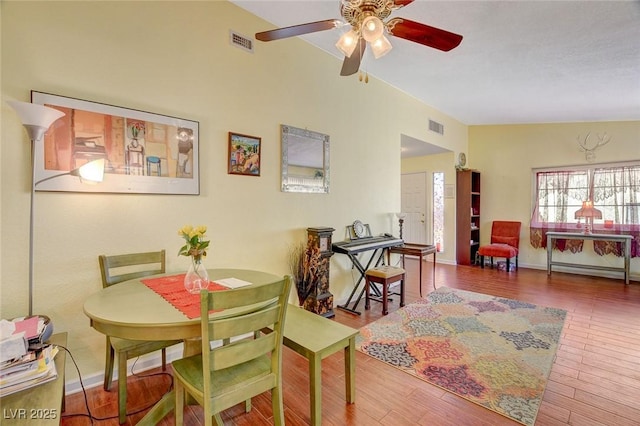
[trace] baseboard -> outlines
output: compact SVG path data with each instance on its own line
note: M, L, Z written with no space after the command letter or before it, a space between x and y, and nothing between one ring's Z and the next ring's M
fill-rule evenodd
M156 368L161 367L162 364L161 351L156 351L152 353L142 356L137 359L129 360L127 366L128 376L131 376L131 367L135 362L135 373L139 373ZM82 377L82 383L85 389L88 389L103 385L104 375L104 369L87 374ZM166 349L166 360L167 364L182 358L184 352L183 343L171 346ZM79 378L65 381L65 394L70 395L81 391L82 389ZM231 342L253 336L252 332L231 338ZM222 340L210 342L212 347L221 346ZM114 366L114 373L112 379L117 381L117 366Z
M574 274L588 276L593 276L620 280L624 282L623 272L605 271L577 268L553 266L552 272L557 272ZM546 265L520 264L519 267L532 269L543 270L547 269ZM640 275L630 273L629 275L630 281L640 281Z
M157 351L152 354L141 356L135 363L135 372L138 373L160 367L162 364L161 352ZM82 382L85 389L88 389L103 385L104 375L104 370L101 370L82 375ZM167 364L182 357L183 349L181 344L167 348L166 352ZM79 378L65 381L65 394L69 395L82 391ZM128 375L130 375L132 365L135 360L129 360L128 367ZM117 380L117 366L114 370L113 380Z

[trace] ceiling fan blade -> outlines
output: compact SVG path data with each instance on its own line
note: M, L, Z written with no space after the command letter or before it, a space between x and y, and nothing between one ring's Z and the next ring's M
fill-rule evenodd
M387 29L391 35L408 40L430 47L444 51L449 51L456 47L461 43L463 36L430 26L417 22L402 18L393 18L387 24Z
M415 0L394 0L394 3L398 8L403 7L413 2Z
M256 39L263 41L271 41L296 36L302 35L315 32L333 29L343 24L342 21L335 19L330 19L328 20L319 21L271 30L257 33L255 35Z
M353 53L349 57L345 57L342 68L340 74L342 76L347 76L352 75L358 72L361 61L365 51L366 45L366 41L360 36L358 43Z

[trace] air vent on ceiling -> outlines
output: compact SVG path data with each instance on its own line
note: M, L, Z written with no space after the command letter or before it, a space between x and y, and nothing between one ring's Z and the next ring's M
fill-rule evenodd
M441 135L444 135L444 125L433 120L429 119L429 130L437 133Z
M235 46L249 52L253 53L253 40L242 35L230 29L230 43Z

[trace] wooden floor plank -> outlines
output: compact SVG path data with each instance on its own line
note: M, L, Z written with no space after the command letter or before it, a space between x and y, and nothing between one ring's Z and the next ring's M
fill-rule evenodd
M437 285L489 294L567 310L568 314L558 350L536 422L536 426L578 425L583 426L623 426L640 424L640 339L640 284L635 282L625 286L622 280L593 277L556 272L547 277L546 271L521 268L516 272L499 271L495 269L437 264L436 273ZM356 356L356 404L346 404L344 397L344 374L342 353L323 359L323 426L416 425L456 426L461 425L518 425L513 421L358 352ZM309 425L309 385L307 360L286 349L283 355L283 389L286 425ZM156 376L147 378L129 377L128 412L151 404L167 390L168 380ZM225 425L235 426L273 424L269 394L264 394L254 399L252 412L245 413L241 404L222 413ZM117 412L116 382L112 391L106 392L99 387L88 390L88 399L93 415L102 417L115 416ZM382 316L378 304L374 308L356 316L335 308L337 321L358 329ZM419 298L417 259L407 258L407 303ZM86 412L82 392L67 396L65 414ZM185 411L185 424L191 426L202 425L202 408L190 405ZM431 263L425 263L423 293L433 290ZM90 419L81 417L63 417L62 426L90 425ZM128 416L126 425L133 425L144 413ZM117 418L99 422L100 426L117 426ZM173 415L164 418L160 425L173 425ZM390 304L389 310L398 309L398 300Z

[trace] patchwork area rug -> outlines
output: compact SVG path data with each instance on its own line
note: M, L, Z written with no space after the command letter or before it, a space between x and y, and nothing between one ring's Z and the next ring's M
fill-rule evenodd
M528 426L534 424L555 355L566 315L566 311L499 297L444 287L440 287L418 302L410 304L360 329L356 347L360 351L435 385Z

